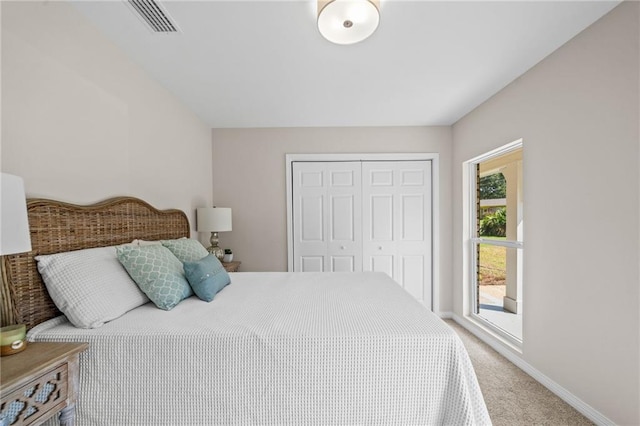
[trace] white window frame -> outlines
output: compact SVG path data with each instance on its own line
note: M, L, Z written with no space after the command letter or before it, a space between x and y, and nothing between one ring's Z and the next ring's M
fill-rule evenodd
M522 341L509 333L496 326L480 315L476 313L477 309L477 262L478 248L480 244L486 244L508 248L523 249L525 245L520 241L499 241L478 237L476 199L476 168L477 164L481 163L523 148L523 140L519 139L474 158L465 163L467 170L469 179L467 189L468 207L468 224L469 236L468 240L469 250L469 254L468 284L467 289L469 302L467 316L501 339L520 349L522 348Z

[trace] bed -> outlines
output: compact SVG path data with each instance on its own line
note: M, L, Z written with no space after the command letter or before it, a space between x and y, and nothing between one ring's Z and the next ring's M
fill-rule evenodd
M169 311L160 310L149 302L95 329L76 329L52 302L39 275L34 256L128 243L135 239L156 240L189 237L190 229L186 216L181 211L160 211L140 200L125 196L95 205L82 207L48 200L30 200L28 204L33 252L4 258L3 321L28 324L30 341L88 342L90 346L80 357L80 390L77 410L78 424L133 425L355 425L432 425L477 425L491 424L470 360L458 336L441 320L423 307L387 276L380 273L231 273L231 282L209 304L191 296Z

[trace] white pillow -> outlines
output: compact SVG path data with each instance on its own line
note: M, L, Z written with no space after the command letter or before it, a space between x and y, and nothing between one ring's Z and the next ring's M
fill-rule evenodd
M96 328L149 301L146 295L138 287L117 259L115 246L111 246L46 255L35 256L38 269L53 301L60 311L64 313L70 322L80 328Z

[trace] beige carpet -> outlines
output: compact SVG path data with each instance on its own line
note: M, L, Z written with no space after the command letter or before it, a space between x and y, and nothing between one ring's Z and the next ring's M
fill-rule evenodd
M494 426L537 425L559 426L564 425L592 425L594 424L543 386L458 324L451 320L445 321L459 334L469 354L477 376L492 421Z

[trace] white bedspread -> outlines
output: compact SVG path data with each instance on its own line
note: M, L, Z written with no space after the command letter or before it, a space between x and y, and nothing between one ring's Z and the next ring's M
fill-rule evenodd
M210 304L193 297L184 301L168 313L149 304L144 305L95 330L76 329L63 316L44 323L29 331L29 341L65 341L88 342L91 348L81 356L78 425L234 425L238 424L305 425L480 425L491 424L470 360L459 338L444 322L423 307L387 276L380 273L231 273L232 283L220 292Z

